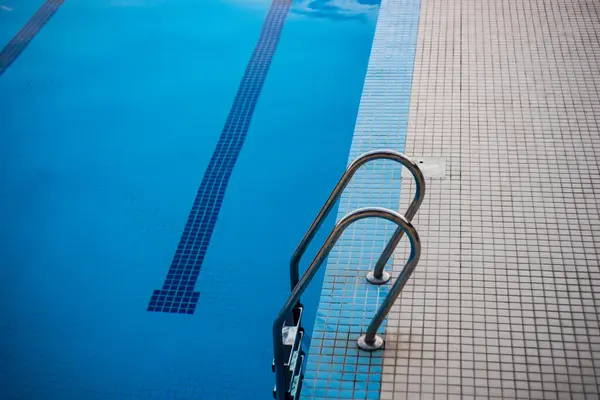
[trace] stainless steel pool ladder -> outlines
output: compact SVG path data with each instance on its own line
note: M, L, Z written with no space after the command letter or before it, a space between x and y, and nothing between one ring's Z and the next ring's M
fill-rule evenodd
M383 270L405 231L410 241L411 249L408 261L369 325L365 334L359 337L357 341L358 347L369 352L383 347L384 341L376 333L416 266L420 257L421 246L419 236L411 221L422 203L425 191L424 177L417 164L402 154L391 150L375 150L362 155L350 164L293 254L290 265L290 275L291 293L273 324L274 361L272 367L276 375L276 385L273 393L276 400L298 400L302 382L302 366L305 356L301 346L304 332L301 326L303 307L300 302L301 296L346 228L356 221L367 218L378 217L393 222L398 226L381 255L373 271L369 272L366 278L371 284L383 284L390 280L390 274ZM317 231L356 172L363 165L376 159L386 159L395 161L406 167L412 174L416 182L415 196L408 209L405 217L392 210L377 207L361 208L346 215L337 223L301 279L299 277L299 262Z

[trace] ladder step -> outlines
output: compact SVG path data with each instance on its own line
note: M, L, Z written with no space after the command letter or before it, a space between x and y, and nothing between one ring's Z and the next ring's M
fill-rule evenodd
M291 365L293 353L301 348L304 331L301 326L303 310L303 306L298 306L294 311L294 318L296 325L292 326L288 326L284 325L282 329L282 344L284 348L284 359L288 360L284 364L287 368ZM275 372L275 360L272 361L272 371Z
M301 388L303 381L303 375L301 371L301 367L299 367L297 373L294 377L291 383L289 392L291 400L295 400L299 399L299 395L301 390ZM301 353L299 361L297 365L301 366L303 364L305 355Z
M297 347L293 350L292 356L290 360L289 365L286 365L289 369L292 374L296 374L298 369L302 364L302 362L298 362L299 358L304 355L304 353L301 348L301 344L303 339L304 333L304 331L301 331L298 336L299 338Z
M290 379L300 371L303 362L298 362L300 357L304 357L304 353L302 350L302 343L304 335L304 331L305 330L301 329L295 339L293 346L286 346L289 350L289 358L284 364L285 371L286 375L286 379ZM273 360L272 367L272 371L275 372L275 363Z
M282 329L282 345L284 352L284 364L286 384L286 388L279 388L285 390L285 400L295 400L299 397L299 393L303 378L302 373L302 368L305 357L305 354L302 349L302 345L305 332L301 325L303 310L303 306L297 306L293 312L293 318L295 325L291 326L284 325ZM277 399L277 388L273 388L273 397ZM275 360L272 361L272 371L275 372Z

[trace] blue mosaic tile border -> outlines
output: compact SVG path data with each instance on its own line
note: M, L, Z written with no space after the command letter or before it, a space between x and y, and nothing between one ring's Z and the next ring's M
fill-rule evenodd
M274 0L264 23L261 34L244 74L217 145L200 185L181 238L162 288L154 291L149 302L148 311L188 314L193 314L199 299L199 293L194 291L219 213L230 177L241 150L264 82L279 40L282 29L291 4L291 0Z
M356 340L366 328L377 308L388 292L388 285L373 286L366 283L365 276L376 261L395 227L386 221L376 220L363 220L351 226L342 237L329 257L305 373L302 399L379 399L384 351L370 353L357 350ZM365 151L382 148L404 151L420 8L420 0L382 0L349 159L349 163ZM402 170L397 164L385 161L371 163L357 173L340 200L338 219L356 208L368 206L380 206L395 209L399 207Z
M47 0L23 27L6 45L0 53L0 76L4 73L25 49L42 28L56 12L65 0Z

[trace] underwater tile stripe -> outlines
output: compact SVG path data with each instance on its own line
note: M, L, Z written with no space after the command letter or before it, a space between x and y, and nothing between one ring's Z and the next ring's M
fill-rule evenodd
M0 76L4 73L25 49L42 28L49 20L63 3L65 0L47 0L23 27L6 45L0 53Z
M188 314L194 313L200 294L194 291L218 216L230 177L243 145L256 104L278 43L283 26L291 4L291 0L273 0L255 49L247 66L221 135L199 188L166 278L162 288L154 291L149 302L148 311Z
M329 256L326 272L307 362L301 398L318 400L333 399L379 399L383 364L383 351L369 353L358 350L356 340L366 327L388 291L389 285L373 286L366 283L365 276L380 254L396 226L381 220L364 220L349 227ZM349 163L364 152L380 148L388 148L403 152L405 144L420 8L420 0L383 0L380 9L349 158ZM367 206L380 206L398 210L400 200L401 166L387 161L377 161L359 170L341 198L338 214L338 220L354 209Z

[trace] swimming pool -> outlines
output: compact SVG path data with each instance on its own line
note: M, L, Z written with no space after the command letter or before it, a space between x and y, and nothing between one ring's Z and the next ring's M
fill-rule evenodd
M0 237L2 297L0 347L5 398L48 399L126 398L269 399L274 380L270 367L272 357L271 324L288 293L288 264L290 256L346 164L375 25L377 5L371 2L331 1L298 1L290 5L280 1L276 15L269 14L269 1L213 2L142 0L90 1L86 3L0 0L0 41L8 43L41 6L56 5L56 13L0 76L0 186ZM174 280L197 294L197 302L180 313L187 294L153 309L152 294ZM186 234L186 220L195 241L202 233L210 245L195 250L203 255L178 270L177 248ZM225 135L240 135L250 121L245 137L217 155L230 161L202 184L204 176ZM202 187L214 189L205 223L193 225L201 208L191 206ZM305 298L305 328L314 319L320 288L314 284ZM244 101L256 102L251 107L235 101L240 87ZM227 121L238 121L243 128L227 130ZM260 51L273 49L273 59L261 57ZM271 17L284 24L280 37L277 30ZM264 25L270 30L262 43L259 39ZM252 65L256 43L263 45ZM332 216L322 231L326 232L333 222Z

